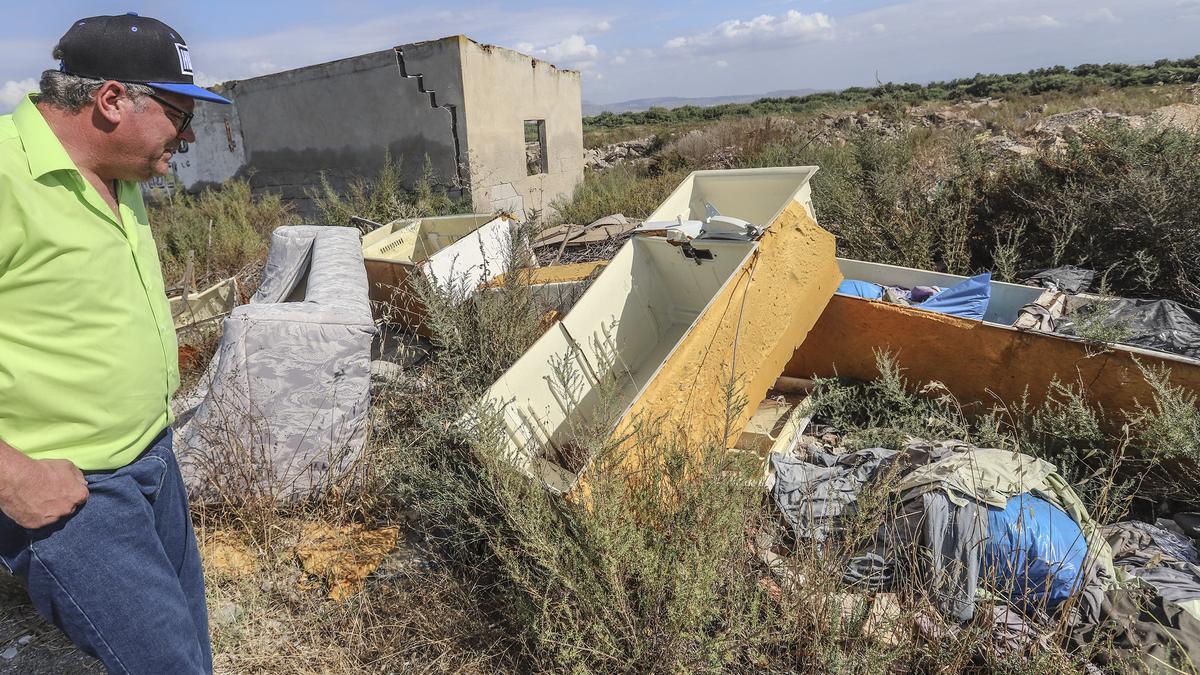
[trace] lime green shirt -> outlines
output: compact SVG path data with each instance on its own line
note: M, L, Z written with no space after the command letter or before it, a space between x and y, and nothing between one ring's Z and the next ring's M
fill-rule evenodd
M114 469L130 463L172 422L169 401L179 382L176 339L158 256L137 182L118 181L119 220L92 185L85 180L29 96L10 115L0 116L0 439L33 458L67 458L84 470Z

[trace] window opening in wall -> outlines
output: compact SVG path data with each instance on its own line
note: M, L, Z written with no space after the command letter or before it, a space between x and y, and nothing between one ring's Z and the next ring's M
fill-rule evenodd
M547 162L546 139L545 120L524 120L524 134L527 175L535 175L547 173Z

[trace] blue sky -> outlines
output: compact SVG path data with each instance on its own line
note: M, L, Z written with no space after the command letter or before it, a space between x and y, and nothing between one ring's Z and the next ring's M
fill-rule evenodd
M55 66L49 55L53 45L75 18L132 11L162 19L182 33L189 43L198 78L204 83L248 77L459 33L484 42L515 48L583 73L585 100L606 102L645 97L744 94L799 88L838 88L884 81L928 81L985 72L1009 72L1047 65L1092 62L1142 62L1200 54L1200 0L916 0L725 1L527 3L476 2L346 2L295 0L290 2L134 0L120 4L58 0L52 3L11 3L0 26L0 112L8 111L44 69Z

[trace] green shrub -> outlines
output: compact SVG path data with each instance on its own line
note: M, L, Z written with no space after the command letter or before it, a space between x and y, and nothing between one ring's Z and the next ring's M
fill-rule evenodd
M1168 498L1192 505L1200 503L1195 489L1200 480L1200 403L1195 393L1171 384L1169 370L1165 368L1153 368L1139 364L1142 374L1150 384L1154 394L1153 401L1138 405L1139 417L1135 426L1138 446L1160 467L1153 481L1146 485L1148 495Z
M1120 124L1093 126L1070 140L1062 153L1047 152L1034 159L1002 166L994 178L980 185L981 196L974 215L980 227L1009 222L1027 224L1020 244L1026 265L1041 267L1070 263L1106 272L1107 280L1115 294L1167 298L1193 303L1200 302L1200 229L1195 228L1195 215L1200 209L1200 135L1172 129L1136 129Z
M577 186L570 200L558 200L551 205L553 222L585 225L599 218L616 213L622 213L632 218L644 218L653 212L687 174L681 171L671 171L652 176L642 173L638 168L627 165L619 165L603 172L585 171L584 181Z
M221 186L192 195L181 191L169 199L148 205L150 223L155 236L167 286L172 286L183 277L188 251L195 253L195 273L200 283L252 271L247 269L262 262L266 252L270 234L276 227L293 223L291 209L273 194L253 195L249 183L244 180L231 180Z
M768 147L750 162L754 166L817 164L820 168L813 181L813 199L819 222L838 237L839 255L879 262L967 275L975 268L971 257L972 215L978 192L971 169L979 163L978 152L964 139L951 135L932 137L922 130L891 139L870 131L856 134L846 146L824 145L793 149L779 145Z
M729 117L742 117L775 114L807 113L832 107L871 106L884 111L896 109L898 105L969 98L1026 96L1054 92L1080 93L1099 86L1119 88L1161 84L1187 84L1200 80L1200 55L1189 59L1171 60L1163 59L1151 64L1134 66L1122 64L1082 64L1071 69L1060 66L1034 69L1024 73L999 74L978 74L972 77L923 85L912 83L883 83L874 88L852 87L839 91L825 91L802 96L782 98L763 98L750 103L739 103L702 107L691 105L670 109L653 107L646 111L618 113L604 112L584 119L585 129L615 128L632 125L679 124L712 121Z
M307 191L319 214L318 223L341 226L350 225L354 216L385 224L395 219L445 215L471 211L469 200L462 198L455 199L442 192L435 190L432 164L428 156L425 157L421 175L411 187L406 186L403 176L401 159L392 159L390 153L385 155L384 163L378 174L372 178L360 177L350 182L345 192L337 190L322 173L321 188Z

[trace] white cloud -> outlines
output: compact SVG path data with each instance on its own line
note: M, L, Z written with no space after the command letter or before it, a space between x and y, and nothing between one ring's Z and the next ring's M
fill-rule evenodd
M269 61L257 61L250 64L249 68L251 73L256 76L268 74L280 71L281 69L273 63Z
M204 71L195 71L193 77L195 84L202 87L210 87L226 80L218 76L213 76Z
M885 24L881 23L875 23L871 25L871 30L875 33L880 34L886 32L887 28Z
M986 22L977 26L970 32L975 34L1014 31L1022 31L1059 28L1064 25L1052 15L1042 14L1027 16L1008 16L995 21Z
M1084 20L1093 23L1117 23L1121 20L1107 7L1103 7L1089 12L1084 15Z
M611 28L611 22L607 20L602 20L589 26L584 27L581 32L591 34L608 32Z
M21 80L9 80L4 82L0 89L0 114L6 114L12 111L26 94L33 92L38 90L38 81L32 78Z
M714 62L714 65L719 68L727 68L729 64L728 63L727 61L723 60L718 60Z
M631 62L639 64L643 64L648 61L654 58L655 54L653 50L642 48L625 48L616 53L609 62L613 65L625 65Z
M746 21L735 19L720 23L714 29L690 36L681 36L670 39L664 44L664 48L675 51L709 47L736 47L751 44L762 44L761 40L779 40L781 46L803 42L832 39L834 35L834 20L827 15L819 12L809 14L790 10L783 16L761 15Z
M520 42L515 44L515 49L526 54L547 60L558 66L573 68L581 71L590 69L595 66L596 59L601 55L601 51L595 44L591 44L581 34L573 34L561 40L542 48L528 42Z
M550 60L568 62L586 59L593 59L599 55L599 49L596 45L588 43L584 37L578 34L574 34L559 42L549 46L544 50Z

